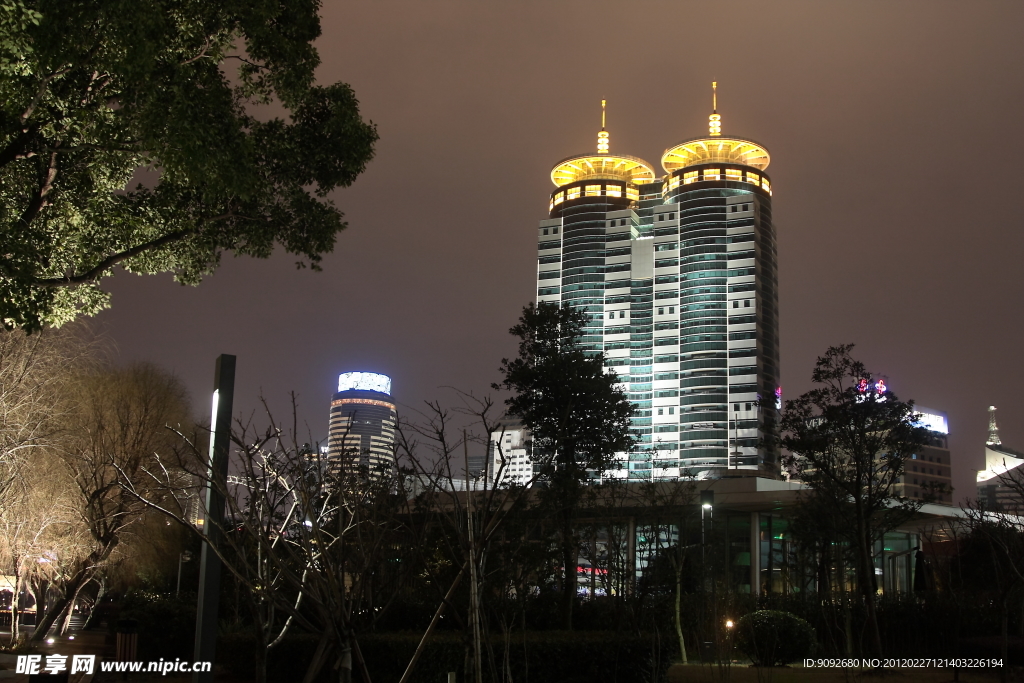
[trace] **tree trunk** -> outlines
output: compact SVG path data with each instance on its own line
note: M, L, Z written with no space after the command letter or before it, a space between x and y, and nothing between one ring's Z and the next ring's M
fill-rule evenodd
M1008 658L1008 636L1009 590L1005 591L1001 601L1001 635L1000 654L1002 665L1000 668L1000 680L1004 682L1007 680Z
M97 625L96 621L98 609L106 592L106 581L105 576L99 580L98 585L97 594L88 618L83 625L83 630L90 629Z
M20 595L23 583L23 577L21 569L21 560L17 556L14 560L15 583L14 581L14 594L12 600L12 606L11 645L14 646L18 641L20 637L20 603Z
M44 640L47 632L71 600L70 596L77 596L82 587L92 578L90 569L86 566L81 569L65 586L64 596L57 600L47 609L45 615L37 623L35 630L31 638L31 642L38 643ZM37 609L37 619L39 614Z
M688 660L681 623L681 594L682 560L680 559L676 568L675 605L674 614L675 620L675 627L680 649L682 664L688 664Z
M88 581L80 584L78 588L70 598L65 609L63 611L61 620L59 626L58 635L63 636L67 631L69 627L75 605L83 588L87 585Z
M876 603L876 584L870 539L865 521L858 518L857 523L858 539L857 548L858 562L858 591L865 602L867 626L871 650L870 656L877 658L882 657L882 648L880 630L877 618Z
M572 507L567 507L563 511L562 530L563 595L562 616L563 628L568 631L572 631L573 625L573 609L576 598L577 582L577 567L578 561L576 545L573 541L572 516Z

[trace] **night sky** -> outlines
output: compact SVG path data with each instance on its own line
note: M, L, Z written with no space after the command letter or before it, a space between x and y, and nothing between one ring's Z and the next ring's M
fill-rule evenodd
M808 389L812 362L828 345L851 342L872 371L886 375L897 396L949 413L956 495L973 495L974 470L982 465L989 404L998 406L1003 444L1024 450L1024 352L1023 201L1024 2L742 2L466 1L326 2L323 12L320 82L350 82L381 136L375 159L356 184L333 197L350 222L318 273L297 269L287 253L265 261L226 257L220 270L197 288L180 287L168 278L119 274L109 281L114 307L98 317L125 361L152 360L178 373L195 396L197 413L206 413L216 355L237 354L236 409L252 410L261 391L281 410L293 389L316 437L325 437L330 399L339 371L368 370L391 374L400 411L408 414L426 399L452 397L445 385L484 393L516 346L507 331L535 292L536 222L546 217L551 165L569 155L592 151L600 124L600 99L607 99L611 152L639 156L658 168L665 147L706 133L713 79L718 81L724 135L747 136L768 146L779 254L782 384L789 399Z

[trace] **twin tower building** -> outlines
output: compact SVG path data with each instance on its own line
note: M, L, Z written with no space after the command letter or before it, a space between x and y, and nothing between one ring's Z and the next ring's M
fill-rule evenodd
M576 155L555 164L550 176L556 188L550 195L549 216L538 227L537 302L571 305L587 312L589 320L583 341L587 350L605 355L606 372L615 372L636 409L632 424L640 442L637 452L620 456L619 468L607 475L642 480L664 480L682 476L715 477L727 469L776 471L778 454L773 436L780 406L776 240L772 220L768 149L751 139L723 134L716 100L707 134L669 146L661 157L662 174L642 158L612 153L603 119L595 153Z
M772 221L768 149L754 140L724 134L715 101L707 134L672 145L661 155L662 174L642 158L612 153L603 118L595 152L570 157L554 165L548 217L538 227L537 303L569 304L589 314L583 342L587 351L604 354L606 372L616 373L635 408L633 427L640 443L636 452L619 456L618 467L603 475L639 480L718 477L728 469L753 470L776 476L778 453L774 437L780 407L776 239ZM370 467L389 459L394 436L395 415L388 378L370 373L346 373L340 378L331 413L331 451L359 450ZM514 427L500 437L509 480L527 481L532 471L527 433Z

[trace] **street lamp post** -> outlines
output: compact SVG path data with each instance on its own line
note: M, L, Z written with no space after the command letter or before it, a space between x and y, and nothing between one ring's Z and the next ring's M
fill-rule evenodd
M179 554L178 573L177 578L176 597L178 597L180 593L181 582L182 566L182 562L190 562L192 559L192 553L186 550Z
M706 532L705 515L711 520L713 511L714 497L714 492L711 490L705 490L700 492L701 517L701 545L702 561L701 565L702 577L702 587L706 596L707 590L707 571L706 566L707 562L706 543ZM702 621L705 620L706 608L701 611ZM712 593L714 589L714 583L712 577ZM705 653L708 649L705 644L704 651Z

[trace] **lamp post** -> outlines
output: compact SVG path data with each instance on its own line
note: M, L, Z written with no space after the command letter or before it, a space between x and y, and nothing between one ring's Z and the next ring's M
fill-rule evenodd
M705 522L705 515L711 518L715 503L715 494L712 490L708 489L700 491L700 586L703 590L703 594L708 595L708 549L707 528ZM708 609L700 609L700 622L704 621ZM707 654L709 642L702 648ZM701 655L701 659L706 658ZM715 585L713 580L712 587Z
M180 553L179 556L176 593L175 592L176 599L180 593L182 567L183 562L190 562L192 559L192 553L187 550Z

